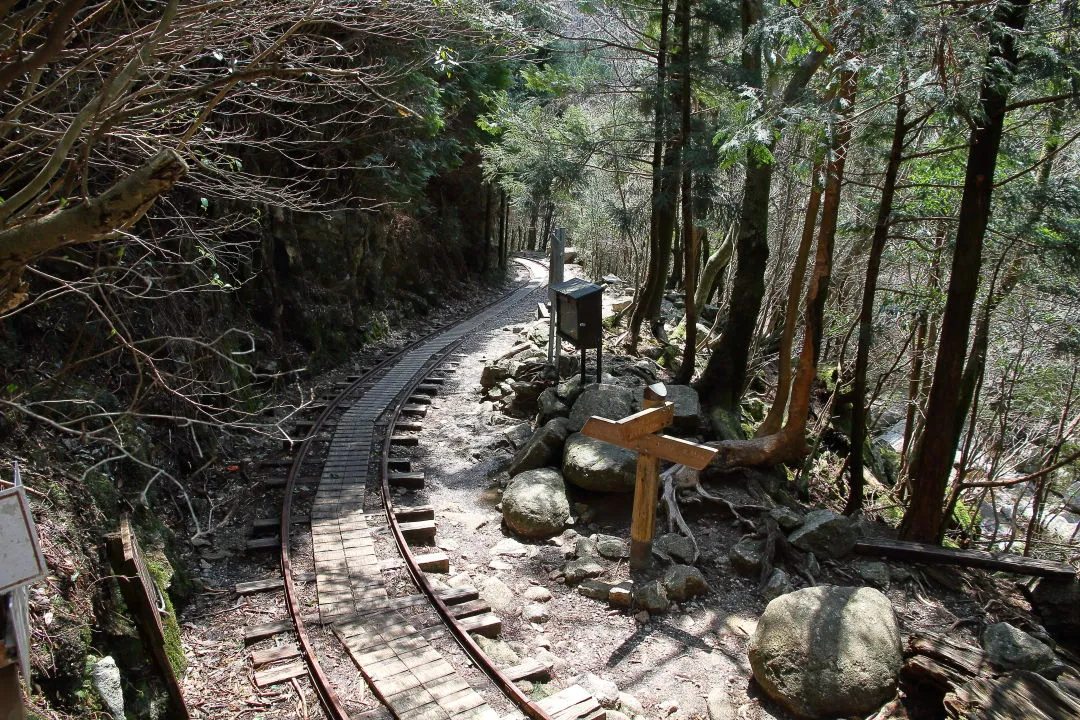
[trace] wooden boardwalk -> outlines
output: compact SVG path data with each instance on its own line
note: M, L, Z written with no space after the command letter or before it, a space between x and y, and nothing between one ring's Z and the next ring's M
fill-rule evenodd
M323 468L310 517L319 613L324 623L331 624L362 673L394 715L405 720L498 720L499 715L463 680L428 640L429 631L419 631L395 610L409 605L411 598L388 598L374 544L364 511L366 486L377 479L372 464L377 421L413 380L430 365L431 360L459 340L483 329L542 285L536 279L513 293L507 300L408 351L396 364L385 370L365 394L339 419Z

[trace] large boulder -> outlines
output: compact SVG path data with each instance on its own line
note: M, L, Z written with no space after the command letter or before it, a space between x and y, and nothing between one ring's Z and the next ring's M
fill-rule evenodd
M524 471L559 464L561 460L561 452L564 444L570 432L569 423L565 418L555 418L537 429L527 441L516 451L509 467L509 473L512 477Z
M988 626L983 633L981 640L988 659L991 663L1005 670L1025 670L1055 677L1059 674L1060 662L1052 649L1036 638L1006 622L1000 622Z
M588 490L606 492L633 492L635 485L637 456L633 451L576 433L569 437L566 443L563 456L563 472L566 480L577 486Z
M1031 594L1031 602L1040 615L1047 630L1060 642L1076 645L1080 645L1080 580L1045 577L1039 580Z
M92 685L101 700L102 705L109 715L117 720L122 720L125 716L121 677L115 661L111 656L107 656L94 663L90 673Z
M564 481L559 472L552 468L541 468L520 473L511 479L502 496L502 508L504 520L509 528L522 535L537 538L550 537L562 531L570 516L570 510Z
M571 429L578 433L590 416L598 416L613 420L617 420L632 414L634 406L634 393L630 388L609 384L595 384L588 387L578 396L574 402L569 416Z
M820 586L800 590L778 597L768 604L749 643L748 654L755 679L767 694L796 715L811 718L864 717L895 696L902 659L901 640L891 603L880 591L870 588Z
M792 545L801 550L813 553L819 557L841 558L851 553L860 535L860 530L856 522L852 519L829 510L817 510L807 514L801 526L789 535L788 540Z

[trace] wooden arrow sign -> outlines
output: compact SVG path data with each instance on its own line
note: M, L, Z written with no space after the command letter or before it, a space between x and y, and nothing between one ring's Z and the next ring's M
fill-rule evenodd
M646 389L644 395L645 410L617 421L595 416L589 418L581 431L583 435L636 451L638 456L631 534L631 564L636 570L648 566L651 553L651 545L655 530L655 512L658 487L659 462L661 458L699 470L704 469L719 452L716 448L656 433L673 422L674 403L664 401L667 389L660 382Z

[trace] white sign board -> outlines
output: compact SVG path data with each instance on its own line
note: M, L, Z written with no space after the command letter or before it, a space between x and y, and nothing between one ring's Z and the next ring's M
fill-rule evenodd
M39 545L36 529L30 511L24 488L14 487L0 491L0 594L7 592L14 587L38 580L46 576L46 564Z

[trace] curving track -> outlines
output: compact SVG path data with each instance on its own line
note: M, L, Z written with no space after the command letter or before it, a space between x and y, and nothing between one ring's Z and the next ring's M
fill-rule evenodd
M546 280L547 268L533 260L517 259L530 273L529 281L467 320L414 343L348 383L327 404L300 445L288 473L280 525L282 580L290 622L248 630L248 638L266 637L273 630L295 633L298 648L253 652L257 685L293 680L303 673L309 677L328 716L340 720L351 717L358 704L353 696L370 687L393 717L409 720L497 720L501 715L478 690L492 697L494 691L473 673L465 675L443 656L453 651L444 640L453 637L471 663L484 672L499 691L533 720L567 720L602 717L597 702L576 686L536 704L520 691L514 681L548 670L528 664L500 672L485 656L471 634L497 634L501 624L471 589L437 593L427 580L427 572L445 568L449 559L439 553L413 554L408 540L434 536L434 507L396 505L391 487L422 488L424 474L412 471L407 460L392 459L393 446L415 444L418 423L408 417L422 414L443 379L432 374L439 368L452 369L451 356L464 341L511 318L522 318L533 307ZM375 547L380 532L393 538L409 575L422 594L388 593L383 573L394 561L380 560ZM307 500L300 490L314 474L319 482L310 506L311 548L300 547L295 530ZM428 603L443 621L440 627L417 628L401 612ZM379 492L384 518L373 514L371 492ZM342 650L353 664L341 663ZM341 681L351 670L353 681Z

